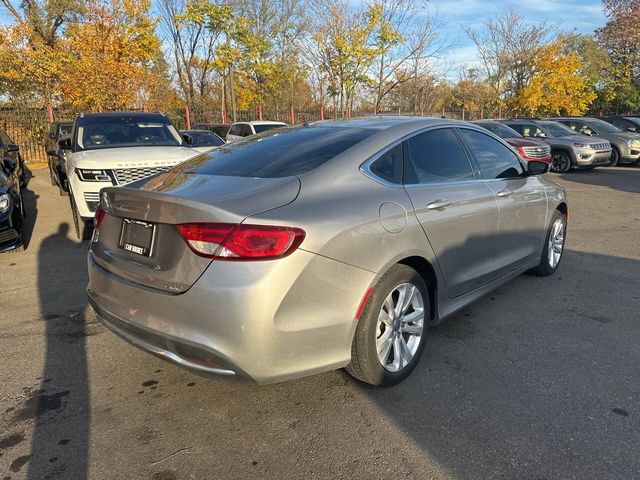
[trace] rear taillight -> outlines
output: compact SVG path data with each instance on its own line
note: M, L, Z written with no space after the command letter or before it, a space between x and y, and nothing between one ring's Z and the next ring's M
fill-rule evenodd
M95 213L94 220L94 229L98 229L105 215L105 211L99 206L98 206Z
M191 223L177 225L179 232L193 252L202 257L233 261L262 260L267 260L285 257L295 251L305 238L305 232L300 228L263 225L234 224L222 223Z

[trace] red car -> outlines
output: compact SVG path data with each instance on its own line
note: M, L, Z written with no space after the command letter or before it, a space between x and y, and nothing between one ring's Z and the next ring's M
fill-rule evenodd
M470 122L482 127L498 136L517 149L520 154L525 160L529 161L533 160L551 163L551 148L546 142L529 137L524 137L519 133L506 125L496 121L488 120Z

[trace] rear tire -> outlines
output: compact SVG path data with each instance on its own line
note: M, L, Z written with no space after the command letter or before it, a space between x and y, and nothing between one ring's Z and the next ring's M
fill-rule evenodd
M612 149L612 153L611 155L609 164L606 166L610 167L614 167L618 165L620 158L620 154L617 148L613 147Z
M352 360L345 370L353 377L368 384L385 387L393 386L401 382L412 372L423 353L430 310L430 298L427 286L421 275L409 266L397 264L382 277L371 293L362 312L352 344Z
M72 214L76 235L79 240L88 240L91 238L92 230L90 224L82 219L77 211L74 200L72 195L69 195Z
M539 276L551 276L558 268L562 259L566 237L567 225L566 216L561 211L556 210L552 218L551 224L545 240L545 245L542 254L540 262L538 266L528 271L528 273Z
M569 171L571 167L571 160L570 155L563 151L556 151L552 153L551 167L550 165L551 171L555 173L565 173Z

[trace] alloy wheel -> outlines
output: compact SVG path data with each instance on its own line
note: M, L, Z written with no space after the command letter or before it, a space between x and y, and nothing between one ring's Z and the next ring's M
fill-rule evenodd
M411 283L402 283L394 288L383 303L378 317L376 341L376 347L380 364L387 370L394 373L402 370L411 362L419 348L423 332L425 315L423 298L419 289Z
M560 261L564 245L564 221L559 217L553 224L549 237L548 244L548 260L550 268L555 268Z
M555 153L552 158L551 164L551 168L554 172L558 172L562 173L568 170L568 162L570 161L564 153Z

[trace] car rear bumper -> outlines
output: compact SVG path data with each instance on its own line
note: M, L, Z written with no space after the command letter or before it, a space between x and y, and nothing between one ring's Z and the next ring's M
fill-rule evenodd
M350 360L351 344L356 325L355 313L363 294L375 278L375 274L298 249L289 257L275 261L257 262L214 262L187 292L179 294L166 293L129 282L113 275L98 265L89 257L89 300L102 323L123 338L136 346L200 375L262 384L283 381L346 366Z

